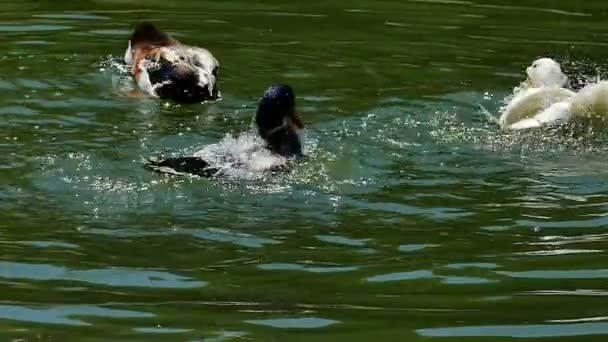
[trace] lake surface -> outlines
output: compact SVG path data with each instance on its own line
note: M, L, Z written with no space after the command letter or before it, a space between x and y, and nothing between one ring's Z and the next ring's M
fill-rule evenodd
M0 340L13 341L383 341L598 341L608 334L608 215L608 139L600 132L539 131L504 135L480 114L479 105L498 113L503 98L523 79L523 69L539 56L555 56L575 82L604 74L608 37L605 1L454 1L450 0L314 2L278 1L26 1L3 0L0 6L0 33L3 39L0 70ZM296 89L298 105L306 124L306 161L289 174L251 179L195 179L165 176L142 169L144 159L163 153L185 154L250 129L257 100L269 84L287 82ZM222 102L186 106L122 96L131 83L113 60L123 55L129 33L139 20L150 20L185 42L208 47L221 62Z

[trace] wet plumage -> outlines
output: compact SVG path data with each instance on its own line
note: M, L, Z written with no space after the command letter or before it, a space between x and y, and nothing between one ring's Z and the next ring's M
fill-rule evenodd
M192 103L218 99L221 95L218 88L219 68L219 61L206 49L183 44L148 23L143 23L137 26L130 38L128 47L125 53L124 61L131 67L131 72L140 90L151 96L183 103Z

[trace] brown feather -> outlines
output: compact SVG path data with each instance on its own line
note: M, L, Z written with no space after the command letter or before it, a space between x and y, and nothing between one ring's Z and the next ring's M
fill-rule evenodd
M153 25L146 22L138 24L130 38L133 49L143 46L154 46L158 47L165 46L171 46L179 44L179 42L171 37L170 35L164 32L159 30Z
M302 129L304 128L304 124L302 119L300 115L296 112L295 111L292 115L291 120L292 118L292 123L294 124L297 129Z

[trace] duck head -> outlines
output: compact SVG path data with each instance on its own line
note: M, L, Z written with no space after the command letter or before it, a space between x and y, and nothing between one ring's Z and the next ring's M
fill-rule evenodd
M126 64L130 65L134 64L137 50L150 50L159 47L176 45L180 43L175 40L168 34L159 30L152 24L144 22L137 25L128 42L128 46L125 52L124 61Z
M550 58L542 58L534 61L532 65L527 68L526 71L528 78L525 83L532 87L554 86L563 87L567 84L568 80L567 76L562 71L560 64Z
M266 142L269 149L273 152L282 156L289 157L294 156L298 157L302 156L302 144L299 132L305 127L300 117L296 112L294 89L287 85L273 85L266 90L259 103L255 119L259 134Z

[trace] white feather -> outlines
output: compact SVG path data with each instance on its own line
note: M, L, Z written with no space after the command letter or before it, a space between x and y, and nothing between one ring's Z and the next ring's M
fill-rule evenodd
M129 39L128 44L128 46L125 52L124 59L124 61L127 65L131 65L133 63L133 59L131 42Z

